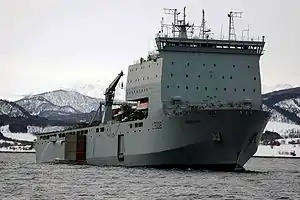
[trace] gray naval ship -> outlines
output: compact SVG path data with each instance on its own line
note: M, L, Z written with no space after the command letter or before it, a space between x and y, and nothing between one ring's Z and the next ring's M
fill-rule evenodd
M101 115L101 120L79 125L62 131L38 134L36 144L36 162L81 162L93 165L100 165L138 167L157 167L231 169L242 168L247 161L255 154L263 131L270 117L269 113L262 110L261 82L259 61L262 54L265 42L263 37L257 40L237 40L234 27L234 17L238 17L242 13L232 12L228 13L229 23L229 38L212 39L211 32L206 26L205 16L203 10L201 26L197 26L186 22L185 7L182 14L176 9L164 9L165 14L172 14L172 25L165 24L163 19L161 25L161 29L155 38L157 47L155 53L149 53L148 58L142 58L136 63L128 67L126 90L126 101L118 105L114 105L114 97L116 88L123 75L122 71L107 88L105 94L105 102L101 103L98 110Z

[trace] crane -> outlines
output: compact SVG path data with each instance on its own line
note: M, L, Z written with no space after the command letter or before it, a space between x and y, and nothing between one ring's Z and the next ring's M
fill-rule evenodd
M115 92L116 87L119 81L124 74L123 75L123 71L122 70L109 86L106 90L104 94L105 96L105 100L104 107L105 105L104 113L102 117L102 124L107 123L107 121L112 120L112 108Z

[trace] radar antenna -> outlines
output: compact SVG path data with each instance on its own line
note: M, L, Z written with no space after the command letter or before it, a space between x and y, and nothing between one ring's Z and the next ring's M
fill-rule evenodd
M228 13L229 21L229 38L227 39L231 40L233 36L234 38L235 41L236 39L236 37L234 25L234 17L239 18L243 17L242 16L242 12L236 12L230 11L229 15Z

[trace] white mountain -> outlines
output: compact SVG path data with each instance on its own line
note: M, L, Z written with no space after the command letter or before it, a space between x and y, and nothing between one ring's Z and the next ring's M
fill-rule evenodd
M39 108L50 111L52 107L56 111L61 111L73 113L88 113L98 108L100 100L104 99L95 98L87 96L75 91L59 90L47 92L30 96L26 96L26 97L15 102L23 106L27 110L33 111L37 113L41 110L37 109ZM45 103L47 104L47 108L45 107ZM61 108L57 108L58 105Z

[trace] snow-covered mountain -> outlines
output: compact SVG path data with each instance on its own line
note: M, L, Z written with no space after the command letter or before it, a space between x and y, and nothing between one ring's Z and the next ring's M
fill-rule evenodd
M47 92L30 96L28 96L20 100L16 101L19 105L28 105L24 107L27 110L34 110L38 111L37 107L39 107L41 102L40 100L47 101L49 102L48 106L53 106L53 105L61 107L61 111L65 111L68 110L72 112L70 113L77 113L79 112L84 113L88 113L98 108L100 100L104 101L102 100L104 99L100 99L87 96L80 93L79 92L63 90L57 90L55 91ZM30 107L27 106L30 105ZM38 99L39 101L36 100Z
M293 88L276 91L269 93L263 95L263 98L264 108L272 113L272 115L271 119L275 121L282 122L284 122L296 124L300 124L300 87L295 87L297 88Z
M7 100L1 100L0 98L0 116L3 115L3 116L12 117L18 117L29 118L30 116L30 114L21 106L13 102L5 101Z
M33 115L37 115L45 117L48 117L44 115L49 111L65 113L72 113L76 114L81 112L72 107L68 105L66 106L59 106L54 104L45 98L45 97L36 95L38 96L26 97L24 98L15 102L16 103L26 109L29 113Z

